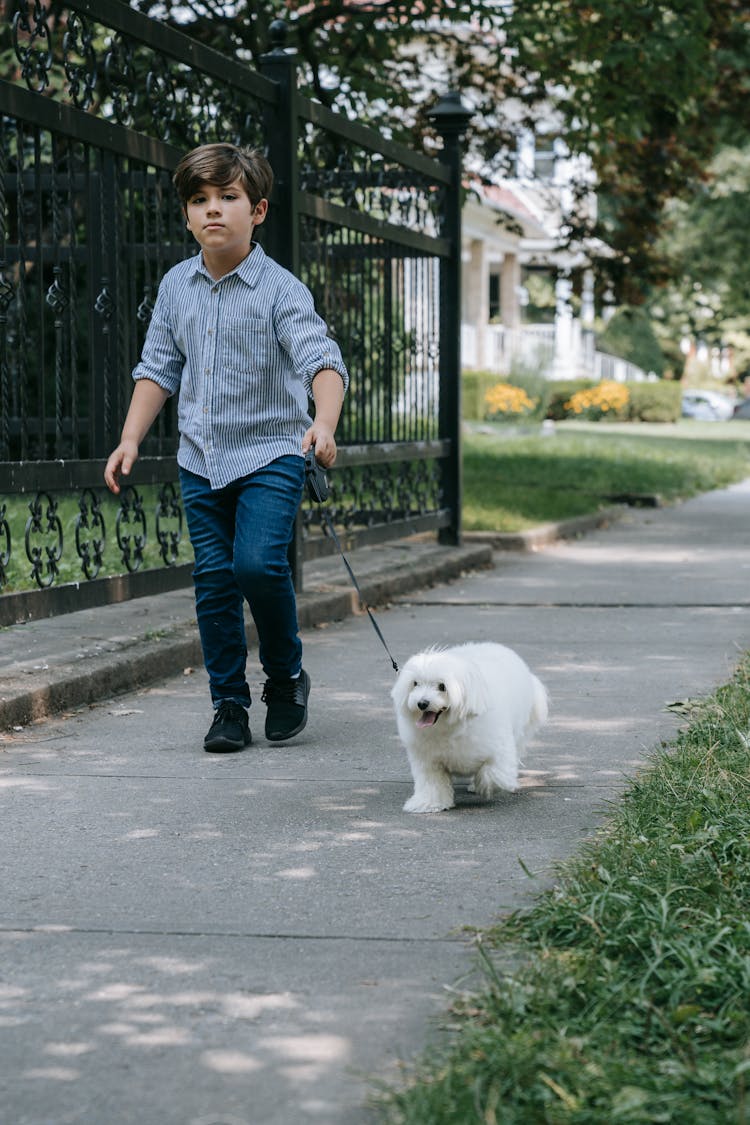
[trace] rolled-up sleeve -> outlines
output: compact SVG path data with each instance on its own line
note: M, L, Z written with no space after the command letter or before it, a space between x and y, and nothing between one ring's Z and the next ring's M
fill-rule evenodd
M185 360L185 356L176 344L172 321L170 302L166 278L160 286L139 362L132 372L132 376L135 381L146 378L156 383L171 395L177 392L180 386Z
M274 330L279 343L289 355L296 373L303 383L308 395L312 396L312 381L320 370L329 369L337 371L341 376L345 392L349 383L349 375L338 344L329 336L325 321L316 313L312 295L305 285L295 279L278 299L275 305L273 315Z

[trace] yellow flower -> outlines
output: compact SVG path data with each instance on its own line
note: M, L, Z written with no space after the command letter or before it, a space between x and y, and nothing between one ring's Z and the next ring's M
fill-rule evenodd
M587 413L594 418L599 417L610 412L618 413L624 410L630 398L628 389L625 385L612 381L603 381L594 387L577 392L564 404L565 410L577 414Z
M498 383L487 391L485 395L485 405L488 416L515 416L530 412L537 405L522 388L506 383Z

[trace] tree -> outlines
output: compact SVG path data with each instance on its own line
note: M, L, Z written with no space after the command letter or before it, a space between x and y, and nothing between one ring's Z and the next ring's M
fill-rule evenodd
M709 166L705 182L687 199L672 200L666 209L659 249L669 262L673 280L663 291L654 295L651 302L652 315L674 336L692 336L710 344L728 343L734 348L736 369L750 370L750 228L747 221L747 202L750 197L750 147L749 143L743 146L727 145L721 148Z
M281 12L275 0L136 0L139 8L226 52L255 63L267 47L270 22L282 13L290 23L290 42L299 52L303 88L311 95L394 136L421 144L430 132L423 111L446 86L458 87L475 112L468 140L474 163L489 175L513 164L518 131L536 126L540 119L553 123L573 154L586 154L594 166L601 204L595 222L582 204L592 189L588 178L576 185L567 231L568 239L599 238L616 252L601 266L609 271L616 296L640 304L651 285L664 283L671 274L658 237L668 200L688 196L703 182L709 162L726 136L750 136L750 10L744 0L518 0L288 0Z
M742 0L648 0L632 4L614 0L528 0L515 6L508 27L508 42L515 46L518 68L529 77L528 104L538 106L546 95L564 122L564 137L572 151L588 153L596 173L600 206L594 227L581 226L571 232L575 237L598 236L617 252L612 269L617 294L640 302L650 283L666 281L671 271L657 239L668 200L691 194L704 179L706 166L729 129L746 136L750 128L750 99L746 96L750 66L750 12Z

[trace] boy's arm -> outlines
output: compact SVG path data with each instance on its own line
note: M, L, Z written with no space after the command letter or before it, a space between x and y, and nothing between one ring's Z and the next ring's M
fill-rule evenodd
M274 307L274 329L279 343L289 354L297 374L315 403L315 420L303 437L302 452L306 453L311 444L315 443L317 459L326 467L332 466L336 458L336 445L334 436L349 378L339 347L328 335L325 321L316 313L311 292L301 281L295 279Z
M315 406L315 418L313 424L305 433L302 443L302 453L306 453L311 444L315 444L316 459L326 468L332 467L336 459L337 451L334 435L341 411L344 397L344 385L341 374L334 369L324 368L317 372L312 381L312 395Z
M120 443L110 456L105 468L104 479L108 488L115 494L120 493L120 474L127 476L138 457L140 444L169 396L169 392L149 378L141 378L135 384L130 405L122 431Z

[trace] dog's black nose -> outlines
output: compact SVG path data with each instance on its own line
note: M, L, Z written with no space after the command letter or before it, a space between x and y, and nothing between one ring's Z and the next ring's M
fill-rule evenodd
M424 711L428 710L429 706L429 701L423 699L418 701L417 705L420 711Z

